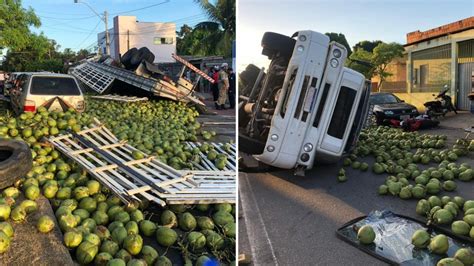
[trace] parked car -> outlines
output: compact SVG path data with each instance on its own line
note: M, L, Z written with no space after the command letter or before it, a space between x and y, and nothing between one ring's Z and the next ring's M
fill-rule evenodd
M419 115L419 113L416 107L410 104L406 103L393 94L391 93L372 93L370 96L369 102L373 107L373 113L376 119L377 124L381 124L386 119L392 119L403 120L408 118L415 117Z
M84 98L77 81L74 77L70 75L49 73L27 73L19 76L17 81L14 87L10 89L10 97L13 110L18 114L24 111L27 112L36 112L37 109L42 106L51 111L65 111L72 108L79 112L85 111L85 103Z

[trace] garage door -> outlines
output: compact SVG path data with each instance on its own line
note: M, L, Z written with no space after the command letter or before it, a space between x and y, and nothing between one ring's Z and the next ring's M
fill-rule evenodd
M457 108L461 110L470 110L470 105L471 103L467 97L467 96L473 89L474 67L474 63L460 63L458 66L459 75L458 79L459 83L458 82L457 101Z

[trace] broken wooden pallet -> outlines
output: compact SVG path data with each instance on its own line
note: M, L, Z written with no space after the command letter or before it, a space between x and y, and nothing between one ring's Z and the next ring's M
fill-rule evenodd
M131 102L148 101L148 98L146 97L125 96L119 95L98 95L96 96L90 96L91 98L96 99L105 100L109 100L123 102Z
M58 150L79 164L90 174L116 194L125 202L138 201L145 199L161 205L172 204L220 203L225 202L234 203L236 195L236 171L179 171L159 161L152 156L148 156L125 142L117 139L106 127L96 120L95 125L78 132L73 132L48 139ZM141 154L143 158L135 159L132 153Z
M228 144L222 143L206 142L200 143L202 142L186 142L186 145L191 149L195 148L199 148L205 143L214 147L217 152L222 154L226 154L228 159L224 169L221 170L216 167L212 161L208 159L206 154L204 154L201 150L198 155L201 157L200 163L193 163L197 170L218 171L236 171L236 145L227 143ZM227 145L228 149L225 148L225 145Z

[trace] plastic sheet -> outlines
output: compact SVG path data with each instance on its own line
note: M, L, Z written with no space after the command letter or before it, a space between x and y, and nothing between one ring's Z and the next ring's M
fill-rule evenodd
M431 253L428 249L416 249L411 243L412 236L416 230L423 229L427 230L431 235L431 237L441 233L434 228L427 226L421 222L409 217L395 214L387 210L382 211L373 211L367 216L355 219L349 222L336 231L342 239L369 254L393 265L424 265L428 266L435 265L441 259L447 257L453 257L455 252L460 248L465 247L473 248L472 244L456 237L456 236L443 233L448 237L449 243L449 249L446 255L439 255ZM357 229L365 225L371 225L377 235L373 243L367 246L358 242L357 235Z

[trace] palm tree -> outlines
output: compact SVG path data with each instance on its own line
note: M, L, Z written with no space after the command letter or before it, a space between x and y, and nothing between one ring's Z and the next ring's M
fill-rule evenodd
M232 41L235 40L235 0L218 0L214 5L207 0L195 0L208 15L209 21L198 23L194 28L194 30L207 32L207 33L201 43L206 45L207 54L219 54L227 56L231 56L232 45Z

